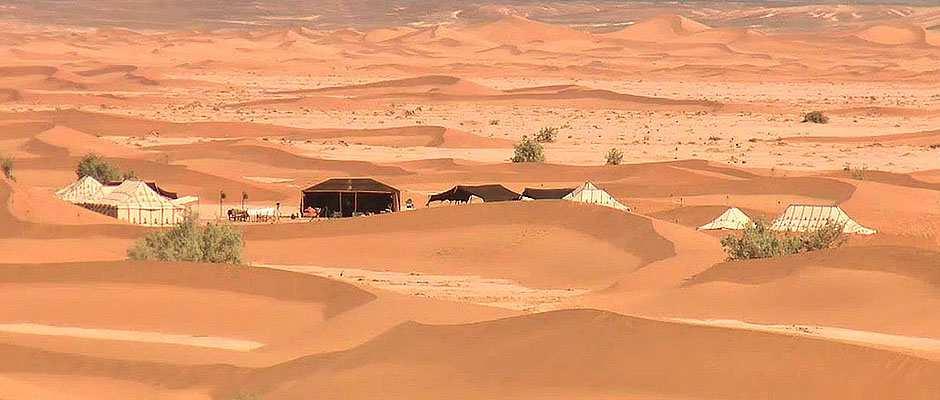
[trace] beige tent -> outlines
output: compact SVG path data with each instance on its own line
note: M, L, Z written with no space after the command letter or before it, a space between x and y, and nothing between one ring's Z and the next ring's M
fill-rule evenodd
M771 229L781 231L803 232L812 230L833 222L844 225L843 232L847 233L868 235L876 233L876 231L862 226L848 216L842 209L837 206L799 205L790 205L781 216L773 222Z
M104 194L99 200L83 206L98 212L135 224L151 226L162 226L176 224L183 221L187 214L187 210L184 206L175 204L170 200L160 195L144 182L136 180L126 180L119 185L110 189L110 193Z
M88 203L93 203L99 201L103 195L103 185L91 176L86 176L55 192L56 196L62 200L77 204Z
M584 183L562 199L577 202L594 204L613 208L624 211L630 211L629 207L621 203L607 192L599 188L589 181Z
M718 217L712 221L697 228L700 230L722 230L720 229L737 230L744 229L747 225L751 223L751 219L739 209L734 207L728 209Z

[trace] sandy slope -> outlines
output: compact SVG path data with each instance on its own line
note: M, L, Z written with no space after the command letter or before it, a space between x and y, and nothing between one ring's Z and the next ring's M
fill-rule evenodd
M879 350L791 336L648 321L595 310L569 310L466 325L436 326L406 323L358 347L347 351L306 357L265 368L239 369L222 365L181 367L169 364L122 361L38 351L4 344L4 370L16 373L43 371L101 377L178 390L209 388L214 398L224 398L240 390L286 399L303 398L312 391L355 398L371 398L377 395L414 398L514 398L521 394L530 398L574 398L630 396L636 398L751 398L770 391L780 398L826 398L845 396L855 398L930 398L938 369L934 362ZM493 377L512 373L516 378L508 382ZM383 379L364 379L383 376L394 376L394 385ZM600 363L608 368L589 368Z
M603 207L579 205L558 200L534 203L502 203L448 206L399 214L338 221L327 221L279 226L251 226L245 228L247 258L259 263L365 268L447 275L472 275L488 278L508 278L528 286L561 289L574 288L581 289L607 286L616 277L671 254L671 245L653 232L649 220ZM294 248L305 248L304 252L288 251Z

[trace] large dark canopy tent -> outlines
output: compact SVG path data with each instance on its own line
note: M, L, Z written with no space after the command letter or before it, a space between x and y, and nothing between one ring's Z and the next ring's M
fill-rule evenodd
M515 201L521 199L521 195L510 190L501 185L494 184L482 185L473 186L459 185L445 192L432 195L428 198L427 204L437 201L469 202L472 195L480 198L485 202Z
M562 199L576 189L574 188L559 188L553 189L531 188L525 188L522 194L523 197L536 200Z
M302 190L301 212L310 208L315 208L321 210L321 215L328 216L339 215L346 217L356 215L400 211L400 190L369 178L333 178Z

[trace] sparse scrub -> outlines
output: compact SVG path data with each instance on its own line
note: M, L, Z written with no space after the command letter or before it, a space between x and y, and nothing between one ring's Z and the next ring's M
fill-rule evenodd
M852 179L859 180L864 180L868 169L867 166L862 166L860 167L849 164L846 164L843 169L843 170L849 174Z
M262 400L262 398L259 394L247 392L238 392L231 397L231 400Z
M551 143L555 141L558 134L559 129L555 127L544 127L534 136L534 140L539 143Z
M803 118L802 122L807 123L825 124L829 122L829 117L819 111L811 111L813 112L806 113Z
M806 232L798 236L800 243L799 252L805 252L821 250L838 247L842 246L847 240L847 238L843 231L844 226L834 222L830 222L825 225L818 228L812 231Z
M614 148L610 148L606 154L606 165L619 165L623 162L624 154L620 149Z
M722 239L721 243L730 260L741 260L767 258L838 247L845 243L846 239L842 225L835 223L829 223L815 230L797 234L783 233L772 231L769 224L761 220L755 220L744 229L740 236L728 236Z
M0 167L5 177L15 182L14 167L14 159L10 156L0 156Z
M543 146L536 141L528 138L527 136L523 136L521 141L518 144L514 145L514 154L511 160L513 163L534 162L542 162L545 160Z
M131 260L146 261L181 261L215 263L240 264L243 244L241 234L230 226L210 223L205 226L200 226L194 218L189 218L172 229L149 233L128 250L128 256Z
M112 165L99 155L92 153L84 156L79 162L75 172L78 178L89 176L103 183L120 180L122 175L118 168Z

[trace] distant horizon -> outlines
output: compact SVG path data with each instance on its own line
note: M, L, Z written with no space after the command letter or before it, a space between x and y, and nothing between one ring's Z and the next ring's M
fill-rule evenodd
M522 14L536 20L582 27L621 25L658 13L676 13L722 26L752 26L763 22L744 18L724 19L700 14L704 12L742 12L810 5L860 7L914 7L939 6L934 0L902 0L890 1L868 0L843 1L823 0L762 0L740 1L691 0L671 1L658 0L636 1L606 0L570 2L561 0L547 1L521 0L487 1L431 0L346 0L310 2L297 0L209 1L192 2L177 0L75 0L64 7L61 0L0 0L1 19L30 23L91 27L105 26L145 29L166 29L189 28L203 29L304 26L316 29L359 28L431 24L451 22L476 22L494 19L502 12ZM808 21L786 21L769 29L815 29L817 24ZM891 17L895 10L886 10L885 17ZM847 24L855 21L836 21ZM603 11L593 9L602 6Z

